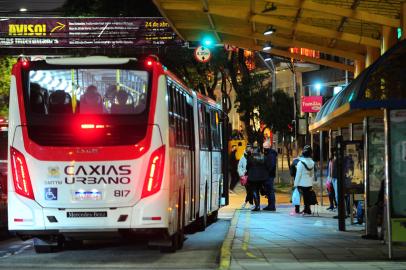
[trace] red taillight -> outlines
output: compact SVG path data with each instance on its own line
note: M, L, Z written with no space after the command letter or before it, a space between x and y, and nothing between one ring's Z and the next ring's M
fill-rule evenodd
M153 65L153 61L151 60L147 60L146 63L147 66L152 66Z
M141 198L145 198L159 191L161 187L164 168L165 152L165 145L164 145L154 151L151 155L147 169L147 172L142 192Z
M29 61L27 60L23 60L22 63L22 67L24 68L28 68L29 66Z
M34 200L34 196L30 178L25 158L19 151L12 147L10 147L11 166L12 168L13 180L16 193L20 195L28 198Z
M84 129L100 129L105 128L105 125L99 124L81 124L81 128Z

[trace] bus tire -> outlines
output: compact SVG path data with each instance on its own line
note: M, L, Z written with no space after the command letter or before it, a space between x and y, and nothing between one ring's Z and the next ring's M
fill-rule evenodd
M210 215L209 218L209 222L210 224L215 223L218 219L218 210L215 210L217 211L213 211Z
M36 253L50 253L55 252L61 249L63 242L62 238L60 237L50 236L52 237L48 237L34 238L33 241L34 245L34 249Z
M204 208L204 212L202 217L200 218L198 228L199 231L205 231L206 228L208 223L207 208L207 187L206 185L205 193Z
M172 235L169 238L170 245L168 246L164 246L160 248L160 251L164 253L173 253L182 248L183 247L184 237L184 228L182 227L184 222L181 220L184 220L184 201L182 204L182 199L181 194L179 197L178 207L179 206L178 210L177 227L178 227L176 232Z

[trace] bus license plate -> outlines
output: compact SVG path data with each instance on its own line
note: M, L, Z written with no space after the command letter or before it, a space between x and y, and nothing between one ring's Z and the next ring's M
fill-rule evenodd
M105 211L101 211L103 212L67 212L67 218L79 218L96 217L107 217L107 212Z
M74 194L74 200L80 201L83 200L101 200L102 198L102 192L100 191L75 191Z

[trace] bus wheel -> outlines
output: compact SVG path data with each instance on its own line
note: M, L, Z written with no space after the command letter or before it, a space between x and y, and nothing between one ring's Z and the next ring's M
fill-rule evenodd
M210 224L215 223L218 219L218 210L215 210L217 211L213 211L210 215L209 218L209 222Z
M48 253L55 252L61 249L62 245L63 245L63 241L62 237L58 236L48 236L46 237L38 237L33 239L34 247L36 253Z
M206 189L205 193L204 208L204 212L202 217L200 218L198 228L199 231L205 231L206 228L208 223L207 208L207 186Z
M180 194L178 205L179 205L178 212L178 216L177 220L178 222L177 227L177 232L173 234L173 235L169 237L169 246L165 246L161 247L161 252L167 253L171 253L176 252L176 250L180 249L183 247L184 237L184 230L183 226L184 222L184 210L185 212L184 206L185 208L184 199L182 202L182 198Z

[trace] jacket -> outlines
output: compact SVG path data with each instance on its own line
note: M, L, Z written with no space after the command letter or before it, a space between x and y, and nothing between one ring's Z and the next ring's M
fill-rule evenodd
M246 170L247 165L247 161L246 154L244 154L239 161L238 166L238 170L237 170L240 177L244 176L245 174L246 176L247 168Z
M315 180L315 164L313 160L311 158L299 157L299 161L297 164L297 170L295 178L294 185L295 186L309 187L313 185L313 181Z
M247 163L248 179L249 182L262 182L268 180L269 174L268 169L266 165L265 158L265 156L257 150L257 151L252 154L252 155L248 157Z
M275 177L276 175L277 156L278 155L276 151L272 149L268 149L266 153L265 158L266 165L268 169L269 175L269 177Z

